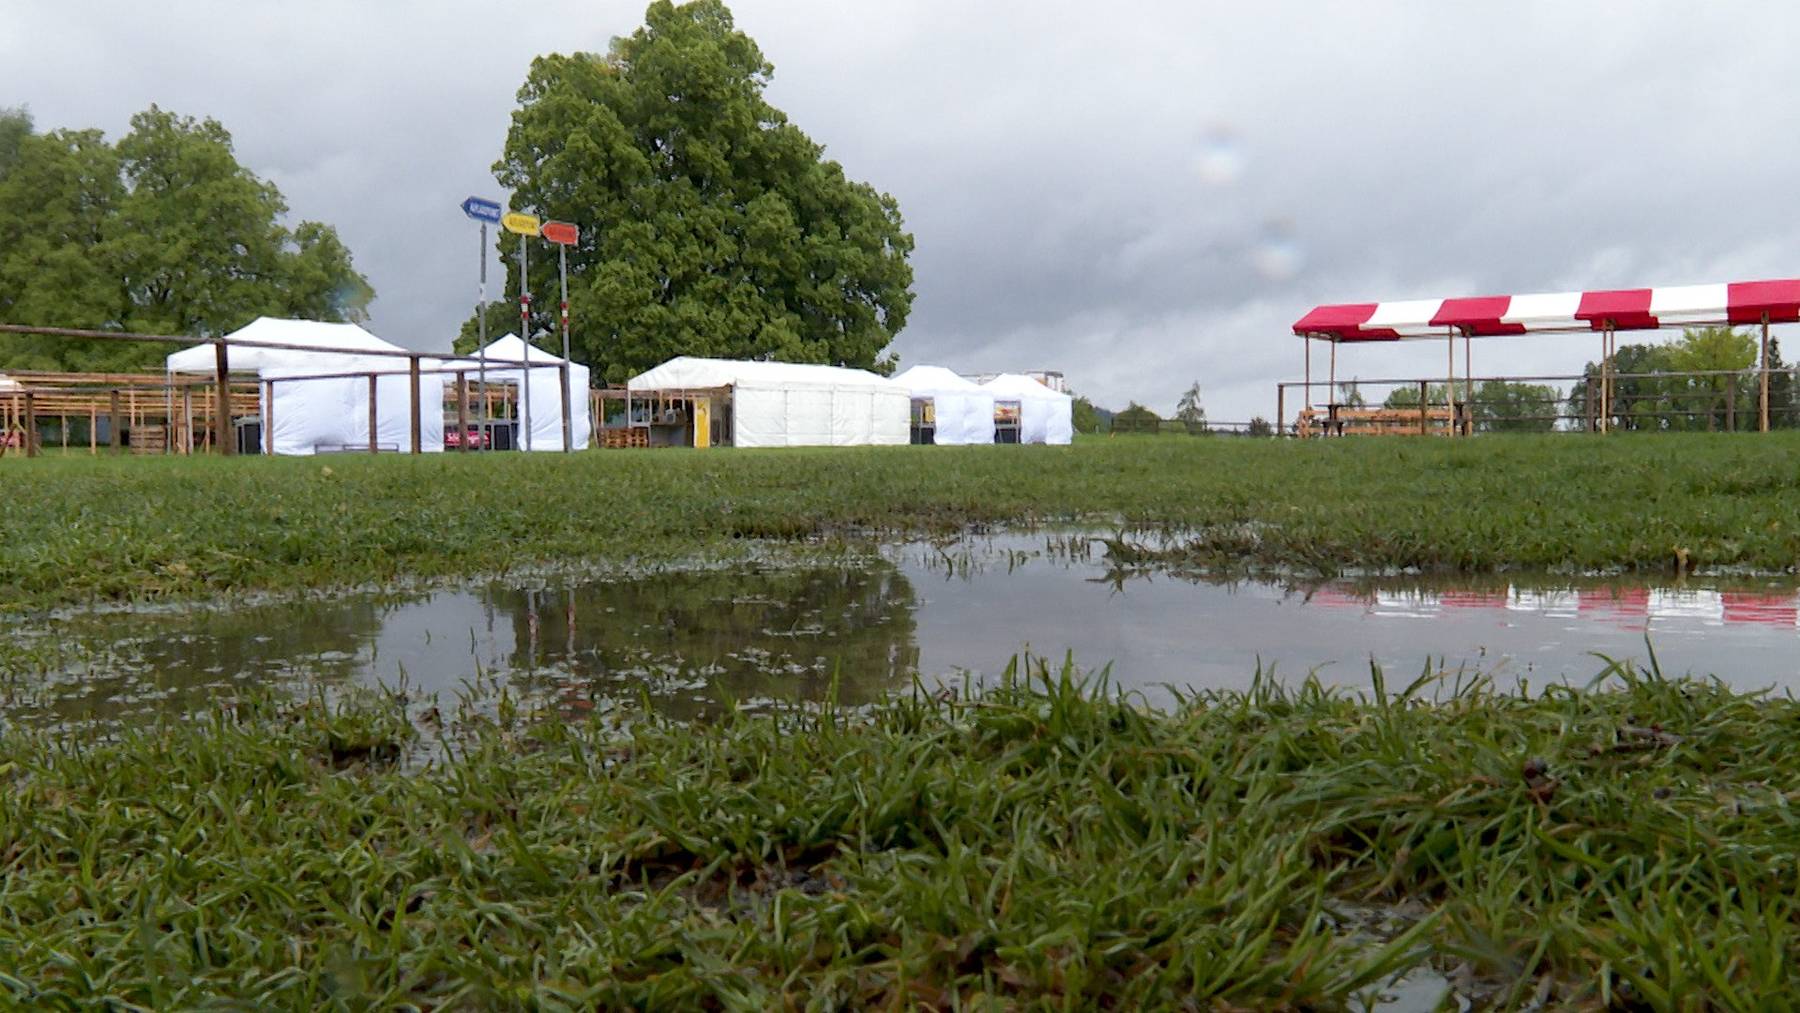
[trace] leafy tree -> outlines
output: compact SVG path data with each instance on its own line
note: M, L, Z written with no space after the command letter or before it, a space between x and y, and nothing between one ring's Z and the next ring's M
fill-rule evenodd
M1274 435L1274 428L1270 421L1260 415L1252 418L1248 425L1248 435L1263 437Z
M1160 430L1161 419L1154 411L1132 400L1126 409L1116 414L1113 419L1112 428L1113 432L1140 432L1155 433Z
M913 245L894 198L846 178L841 166L763 97L774 70L720 0L680 4L659 0L648 7L645 25L603 54L550 55L532 62L495 176L512 191L514 207L581 226L582 242L568 250L574 347L606 379L615 383L677 354L826 362L891 371L895 359L883 353L905 322L912 303L910 256ZM547 328L555 305L555 257L533 256L530 283ZM517 291L517 266L508 259L509 289Z
M1359 383L1355 380L1338 382L1338 403L1344 407L1359 408L1366 406L1366 400L1360 389Z
M1102 431L1102 420L1098 409L1087 397L1076 396L1073 401L1072 412L1072 422L1076 432L1095 433Z
M25 138L31 135L33 123L28 111L22 108L0 108L0 178L4 177L7 171L17 159Z
M1563 402L1561 391L1549 385L1486 379L1476 387L1473 408L1475 423L1479 430L1491 432L1549 432L1555 430L1557 414Z
M1417 386L1408 384L1396 387L1386 396L1382 404L1383 408L1419 408L1419 392ZM1444 405L1448 403L1447 386L1442 383L1428 385L1426 397L1429 404ZM1458 393L1461 398L1461 386Z
M1769 346L1769 395L1771 428L1800 428L1800 400L1796 399L1795 371L1782 360L1778 338L1771 335Z
M153 106L132 118L130 131L113 146L95 129L18 135L14 159L0 178L0 318L19 323L202 336L228 332L261 315L299 316L334 321L363 319L373 292L331 226L303 221L292 233L279 222L287 208L277 189L237 163L229 133L216 121L181 117ZM39 336L0 336L0 367L99 370L145 368L159 363L169 348L113 342L79 342Z
M1195 381L1179 400L1174 417L1191 430L1206 428L1206 414L1201 402L1201 388L1199 382Z

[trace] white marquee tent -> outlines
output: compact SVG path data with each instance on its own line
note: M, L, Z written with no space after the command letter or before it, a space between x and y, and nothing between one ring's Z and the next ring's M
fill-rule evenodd
M678 357L630 379L627 387L634 392L732 387L732 443L739 447L902 445L909 443L911 394L905 386L868 371L820 365Z
M227 367L233 373L255 372L263 382L260 397L266 444L277 454L308 455L331 449L365 449L371 444L368 376L342 376L337 374L393 373L376 378L375 444L380 450L409 451L411 431L411 395L406 359L361 353L408 351L353 324L261 317L227 336ZM443 450L442 391L449 378L439 373L421 377L420 431L422 452ZM168 373L211 375L216 369L216 349L206 342L170 354L165 361ZM257 345L310 345L315 351ZM438 360L422 359L421 368L437 368Z
M1036 380L1021 374L1003 373L981 386L992 393L997 402L1017 402L1020 407L1020 443L1068 444L1072 441L1073 429L1072 417L1073 400L1071 396L1052 390Z
M894 381L907 387L913 399L928 399L933 402L935 431L934 442L938 445L993 444L995 435L994 412L994 393L944 367L920 365L911 368L894 377Z
M260 318L225 336L232 343L227 352L228 369L232 372L259 372L265 368L304 367L334 367L347 356L370 351L401 352L406 350L374 335L357 325L265 317ZM215 345L205 343L182 349L166 357L166 370L171 373L211 375L216 369ZM320 352L254 346L259 343L305 345L331 349ZM404 360L388 358L389 368L406 366Z
M489 363L486 374L489 383L508 383L520 387L520 449L532 451L563 451L561 371L557 367L564 361L561 357L527 344L513 333L489 342L484 351ZM571 398L571 437L573 450L587 449L591 443L592 429L587 396L590 386L590 367L571 361L569 383ZM467 370L472 381L479 364L474 358L455 362L455 368ZM495 359L534 363L529 367L496 365ZM526 425L526 389L522 383L528 371L529 375L529 425Z

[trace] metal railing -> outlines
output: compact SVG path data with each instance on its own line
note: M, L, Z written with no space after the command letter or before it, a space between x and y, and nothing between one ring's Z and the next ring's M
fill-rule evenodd
M65 445L70 429L68 418L87 416L90 452L97 452L100 419L106 419L109 449L119 450L127 420L144 429L148 418L162 418L162 453L189 453L199 448L227 456L236 452L233 418L246 416L247 405L259 404L272 411L276 383L367 377L370 387L369 451L376 451L377 380L385 375L409 378L410 452L421 453L423 404L420 379L428 375L455 375L460 450L471 449L468 433L469 375L479 372L465 365L425 366L452 356L448 354L381 349L353 350L301 343L233 340L227 337L203 338L0 323L0 334L42 335L77 341L101 341L192 346L210 344L215 348L215 367L210 375L52 374L41 371L10 371L10 386L0 390L0 455L14 448L31 458L40 452L39 419L56 416ZM228 364L231 347L405 360L404 368L353 371L234 381ZM491 427L496 385L502 388L501 404L510 404L509 384L482 383L478 394L483 406L483 425ZM549 369L548 364L488 356L482 364L500 369ZM572 422L567 398L562 420L564 451L572 449ZM264 447L273 450L273 429L268 418L262 418ZM565 359L557 367L563 390L568 391L569 364ZM197 399L202 419L211 423L196 427L194 408ZM163 410L158 414L150 394L160 395Z
M1282 434L1302 436L1371 433L1458 435L1509 431L1578 432L1691 430L1737 432L1800 428L1800 369L1786 367L1770 371L1770 397L1765 418L1761 400L1762 370L1619 372L1576 374L1459 378L1448 392L1443 378L1355 378L1332 385L1326 381L1285 381L1277 383L1277 420Z

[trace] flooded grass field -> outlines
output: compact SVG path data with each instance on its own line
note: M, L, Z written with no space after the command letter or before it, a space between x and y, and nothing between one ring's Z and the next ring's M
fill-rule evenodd
M691 716L778 700L836 698L845 705L864 705L911 684L991 678L1025 652L1109 670L1114 683L1165 704L1173 692L1247 688L1258 673L1295 682L1313 673L1328 685L1367 691L1371 662L1398 674L1431 670L1492 678L1500 686L1584 683L1612 659L1657 665L1669 674L1715 675L1742 690L1800 688L1800 587L1778 580L1649 584L1619 579L1513 578L1452 582L1402 578L1295 583L1176 575L1153 565L1124 566L1108 552L1109 533L1065 531L912 543L818 560L706 566L598 576L494 580L412 594L376 593L237 606L70 612L15 628L0 705L15 720L127 722L158 711L202 708L217 696L268 685L388 686L447 696L477 677L504 682L517 695L577 715L604 698L645 695L670 715Z

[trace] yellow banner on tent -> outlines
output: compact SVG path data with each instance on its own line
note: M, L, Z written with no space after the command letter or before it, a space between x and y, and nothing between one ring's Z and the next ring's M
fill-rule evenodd
M520 235L533 236L539 235L541 230L541 221L537 216L514 212L509 212L502 217L501 223L506 230Z

